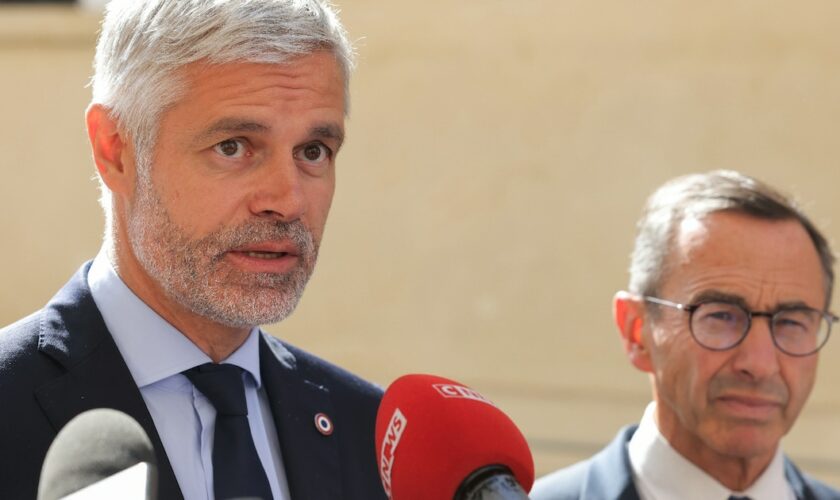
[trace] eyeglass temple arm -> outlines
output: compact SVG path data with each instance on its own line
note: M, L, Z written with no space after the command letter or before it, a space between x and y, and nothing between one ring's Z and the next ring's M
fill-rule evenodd
M645 301L678 309L686 311L689 311L689 306L682 304L650 296L642 296L641 298Z

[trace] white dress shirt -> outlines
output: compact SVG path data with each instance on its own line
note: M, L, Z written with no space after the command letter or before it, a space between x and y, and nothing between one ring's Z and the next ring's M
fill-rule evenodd
M118 276L103 249L94 260L88 275L88 282L95 302L149 410L185 500L214 500L212 450L216 411L208 399L180 372L213 360L135 295ZM259 358L259 328L254 328L243 345L222 362L242 367L249 422L256 449L265 470L275 500L286 500L290 498L277 435L267 397L261 385Z
M795 493L785 478L783 454L779 445L774 457L768 467L748 489L740 492L733 492L680 454L671 446L658 429L655 418L656 403L652 402L648 405L638 428L628 444L629 457L633 471L634 482L641 500L727 500L730 495L749 497L753 500L796 500Z

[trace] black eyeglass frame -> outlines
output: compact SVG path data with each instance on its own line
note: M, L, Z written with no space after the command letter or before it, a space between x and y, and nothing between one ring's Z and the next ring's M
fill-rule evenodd
M780 309L772 312L768 311L751 311L736 303L723 300L708 300L692 304L682 304L651 296L642 296L643 301L677 309L689 313L689 330L693 339L702 347L714 351L726 351L737 347L746 337L751 329L753 316L768 318L771 337L775 346L782 352L790 356L803 357L815 354L825 345L830 337L832 325L840 320L838 316L828 311L820 310L805 306L795 308L813 311L820 314L825 320L828 326L825 337L821 343L813 350L803 354L790 352L781 346L777 340L774 328L774 317L788 309ZM698 339L693 330L693 313L706 303L728 303L741 309L747 314L747 320L744 331L738 341L730 346L722 348L709 347Z

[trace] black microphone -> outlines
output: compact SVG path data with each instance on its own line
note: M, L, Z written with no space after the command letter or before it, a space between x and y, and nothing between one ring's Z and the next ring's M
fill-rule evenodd
M109 491L121 491L119 498L139 498L154 500L157 496L157 473L155 453L150 439L139 423L127 414L111 409L94 409L76 416L60 431L48 450L41 472L38 491L38 500L57 500L71 494L76 493L73 498L85 498L88 490L92 499L97 493L100 499L105 488L117 488Z
M455 495L453 500L529 500L528 495L516 478L510 468L500 464L481 467L463 480Z

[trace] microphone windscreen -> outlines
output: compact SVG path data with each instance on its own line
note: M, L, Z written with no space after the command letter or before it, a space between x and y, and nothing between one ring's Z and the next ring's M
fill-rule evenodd
M156 460L152 443L140 424L127 414L111 409L94 409L80 414L75 417L62 428L48 450L41 472L38 493L38 500L56 500L102 480L141 462L149 463L154 473Z
M393 382L385 392L377 414L375 437L380 474L386 493L395 500L452 500L461 483L472 473L485 466L500 465L508 468L525 491L529 491L534 482L534 467L532 455L524 437L511 419L492 403L477 392L457 382L432 375L406 375Z

